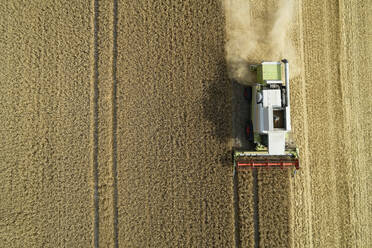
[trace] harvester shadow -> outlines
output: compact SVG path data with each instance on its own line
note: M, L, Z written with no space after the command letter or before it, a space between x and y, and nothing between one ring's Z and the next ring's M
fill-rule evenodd
M258 61L247 61L240 58L236 58L236 59L228 61L228 71L231 78L232 92L232 126L233 146L233 150L253 150L254 148L253 142L249 142L249 140L246 132L246 128L251 120L251 100L254 96L249 97L245 94L247 89L255 84L256 80L256 73L251 71L249 68L251 64L252 65L258 64ZM240 73L236 73L237 70Z
M203 82L206 86L203 96L202 103L203 113L203 117L211 124L212 128L212 137L216 139L218 142L219 147L228 146L228 143L231 137L231 117L232 113L231 104L231 82L228 80L225 61L217 66L217 76L218 80L213 81L211 80L207 80ZM216 161L224 166L232 167L232 151L230 150L223 154L220 154Z
M235 79L232 80L228 79L228 71L229 69L225 60L217 66L218 81L207 80L203 83L207 86L205 89L203 101L203 116L213 127L212 132L212 136L216 138L221 144L226 144L231 143L229 151L219 156L218 161L223 166L227 166L231 167L232 163L232 154L233 150L240 149L246 150L252 149L253 145L247 139L245 130L250 118L250 103L244 96L244 89L247 87L248 83L239 81ZM251 63L240 61L247 67Z

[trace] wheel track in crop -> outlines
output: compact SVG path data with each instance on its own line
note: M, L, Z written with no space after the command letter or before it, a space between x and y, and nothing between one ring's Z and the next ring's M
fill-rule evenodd
M94 198L93 196L94 222L94 229L93 234L95 247L104 247L109 246L118 247L118 219L117 202L118 198L117 183L117 105L117 80L116 76L117 70L117 1L109 1L101 2L94 0L92 2L92 65L91 69L92 73L91 86L91 126L92 168L94 180L93 184Z
M93 178L93 184L92 182L93 190L93 233L94 247L98 247L99 237L99 206L98 183L98 160L97 156L98 152L98 105L97 101L98 93L98 67L97 34L98 30L97 26L98 8L98 0L92 0L93 11L92 20L93 45L91 60L92 61L91 70L92 72L90 88L91 119L90 121L91 125L90 130L91 136L90 140L91 152L91 163Z

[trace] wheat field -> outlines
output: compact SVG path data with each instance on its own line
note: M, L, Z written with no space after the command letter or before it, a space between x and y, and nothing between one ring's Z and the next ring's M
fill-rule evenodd
M294 177L290 171L272 170L239 173L234 187L232 151L242 119L234 122L239 106L234 95L237 88L229 77L229 59L226 51L229 38L230 1L134 1L124 0L56 1L27 1L15 0L0 2L0 48L2 60L0 68L0 247L371 247L371 217L370 177L371 147L371 31L367 28L371 20L371 4L367 1L314 1L294 0L286 38L291 42L290 56L296 55L292 64L294 73L291 79L292 122L294 138L301 151L301 168ZM272 11L280 7L275 0L251 0L243 2L249 11L244 14L268 30L274 26ZM273 58L261 58L259 53L248 53L245 58L249 62L276 58L282 53L272 53Z

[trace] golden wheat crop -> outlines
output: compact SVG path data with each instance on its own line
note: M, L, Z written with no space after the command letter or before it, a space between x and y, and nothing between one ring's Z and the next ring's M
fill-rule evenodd
M216 1L136 1L124 0L102 1L27 1L15 0L0 2L0 49L2 60L0 68L0 247L232 247L236 244L245 247L371 247L370 229L371 221L369 191L371 123L370 98L371 91L369 10L372 5L367 1L317 1L288 0ZM262 60L276 60L288 55L294 72L291 80L292 124L295 138L301 153L301 169L294 178L289 171L251 171L238 174L238 206L234 209L233 174L231 154L232 146L239 143L236 139L244 119L236 114L240 104L233 94L239 94L239 87L234 88L229 76L234 76L243 83L244 65ZM237 13L238 19L230 19Z

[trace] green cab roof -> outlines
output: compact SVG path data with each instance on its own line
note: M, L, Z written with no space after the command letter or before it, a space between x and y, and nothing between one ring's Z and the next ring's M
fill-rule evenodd
M281 71L282 71L281 64L280 62L263 62L257 66L257 79L258 83L264 84L264 81L267 80L282 80Z

